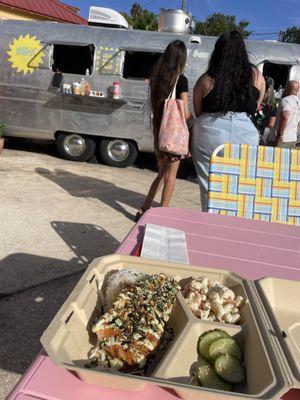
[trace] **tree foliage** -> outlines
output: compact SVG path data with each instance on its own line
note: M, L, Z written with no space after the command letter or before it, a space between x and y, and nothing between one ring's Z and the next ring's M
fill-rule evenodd
M207 17L205 21L198 21L196 24L195 33L204 35L213 36L218 36L227 31L232 30L237 30L241 33L244 38L246 38L253 32L246 30L250 23L246 20L242 20L237 23L236 16L221 14L223 13L215 13Z
M136 3L134 3L130 11L130 15L124 12L121 13L125 18L129 24L130 25L135 29L143 30L156 31L158 28L157 15L150 11L146 9L143 9L140 4Z
M293 26L293 27L287 29L283 34L282 38L284 42L297 43L299 43L300 45L300 27Z

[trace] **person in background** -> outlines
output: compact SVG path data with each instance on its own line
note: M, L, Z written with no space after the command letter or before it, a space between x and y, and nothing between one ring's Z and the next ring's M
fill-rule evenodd
M265 77L266 87L266 91L263 100L256 113L255 112L254 122L259 132L260 140L260 144L263 145L267 144L267 139L270 132L270 129L274 127L276 119L277 111L277 106L275 96L274 84L274 80L270 77Z
M175 40L168 45L164 53L154 68L150 78L150 103L153 116L153 123L154 145L158 168L158 174L150 187L149 191L143 204L136 214L136 221L138 221L145 211L149 209L159 189L163 185L161 200L161 206L165 207L169 205L174 189L177 174L181 159L184 155L175 155L159 151L158 146L158 137L160 129L165 101L168 97L176 84L176 98L184 101L184 111L186 120L190 119L191 115L188 108L188 80L183 74L187 58L187 50L183 41Z
M298 126L300 122L300 100L298 96L299 86L299 82L295 81L289 81L284 91L282 100L281 101L278 110L275 128L275 130L277 133L277 146L285 148L295 148L297 141L297 134Z
M258 145L259 140L258 131L249 117L254 115L265 94L265 81L261 73L250 63L245 45L241 34L237 31L229 31L220 36L216 43L210 59L207 72L199 78L195 86L193 98L196 120L193 126L191 145L191 152L197 174L200 189L202 210L207 212L209 164L212 153L219 145L226 143L246 143L254 145Z

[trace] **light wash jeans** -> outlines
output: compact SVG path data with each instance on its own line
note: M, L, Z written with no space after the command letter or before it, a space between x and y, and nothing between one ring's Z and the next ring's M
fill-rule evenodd
M258 145L259 139L258 131L246 113L236 113L230 112L223 116L213 113L204 113L197 118L193 126L190 146L190 150L195 167L200 188L201 205L203 211L207 211L208 201L208 187L209 165L211 156L213 152L219 145L227 143L245 144Z

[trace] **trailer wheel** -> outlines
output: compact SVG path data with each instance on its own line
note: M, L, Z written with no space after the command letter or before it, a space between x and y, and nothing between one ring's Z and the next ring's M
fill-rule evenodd
M87 161L94 155L96 148L96 143L92 138L83 136L79 134L65 133L60 133L57 137L56 142L57 148L60 155L64 158L69 160L82 162Z
M120 139L103 139L100 143L99 149L99 153L102 160L106 165L114 166L115 167L124 168L134 163L138 155L138 150L135 144L129 141L124 140Z

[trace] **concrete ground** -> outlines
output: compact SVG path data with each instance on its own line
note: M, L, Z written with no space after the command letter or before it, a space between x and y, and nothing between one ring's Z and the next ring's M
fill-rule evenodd
M75 163L59 159L51 147L26 147L10 145L3 153L0 159L0 177L1 181L0 202L0 361L0 400L5 399L41 348L39 341L40 336L77 282L90 261L97 257L114 252L134 224L133 218L136 210L141 204L155 174L152 170L143 168L143 161L136 167L118 169L97 164ZM199 190L194 181L178 179L172 205L192 209L199 209Z

